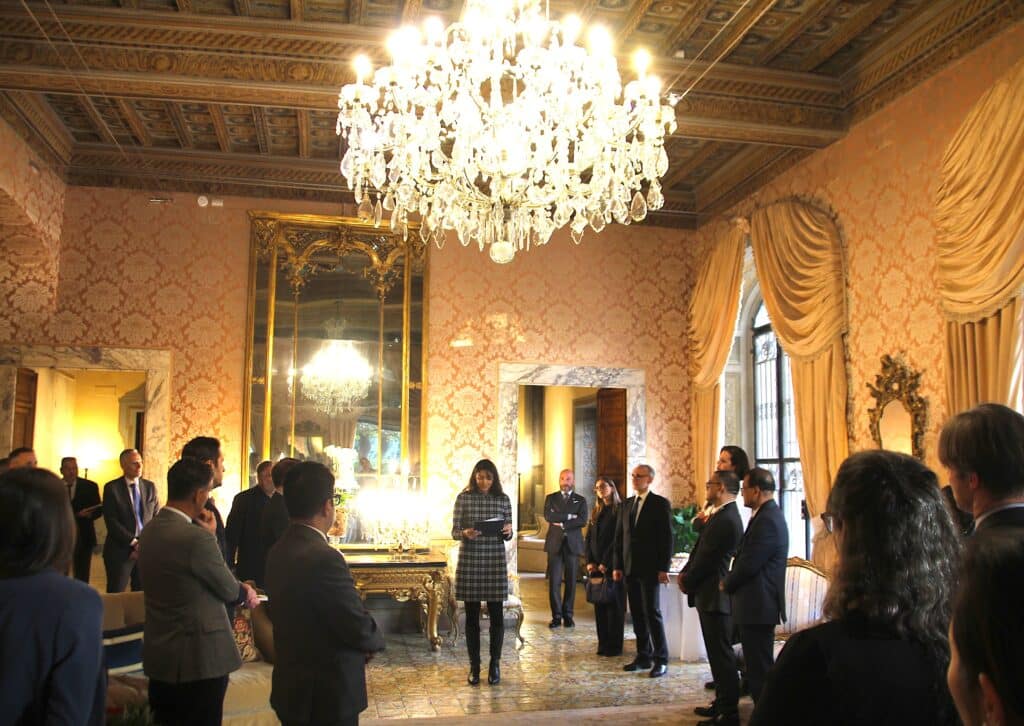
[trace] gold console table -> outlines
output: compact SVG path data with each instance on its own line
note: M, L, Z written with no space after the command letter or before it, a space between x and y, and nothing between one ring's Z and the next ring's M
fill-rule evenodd
M420 605L420 620L431 650L440 650L442 639L438 632L439 617L442 610L447 611L451 586L445 554L436 551L398 556L383 552L350 552L343 553L354 580L356 588L363 598L371 594L383 594L399 602L417 601Z

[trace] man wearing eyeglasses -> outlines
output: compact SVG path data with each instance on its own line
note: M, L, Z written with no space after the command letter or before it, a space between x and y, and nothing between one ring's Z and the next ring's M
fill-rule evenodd
M644 464L636 467L632 473L632 483L636 494L624 503L615 542L615 565L612 578L617 582L625 578L627 594L637 646L637 655L632 662L624 666L625 671L649 670L651 679L667 674L668 650L660 604L659 584L667 584L673 544L671 509L669 500L649 491L655 475L654 467Z
M789 544L788 530L782 511L773 499L776 486L772 473L762 468L753 468L745 478L742 489L744 505L752 510L751 518L728 575L722 580L721 589L730 595L733 620L738 628L747 668L747 679L751 696L756 703L760 695L766 674L773 664L774 627L785 620L785 570Z
M739 726L738 706L739 686L736 657L732 645L731 601L728 595L720 589L720 580L728 573L729 565L743 534L743 526L735 500L739 490L739 480L733 471L716 471L706 485L706 498L713 508L678 579L679 588L686 594L689 606L696 608L716 690L715 701L708 707L696 707L695 714L711 718L699 724L726 724L730 726Z

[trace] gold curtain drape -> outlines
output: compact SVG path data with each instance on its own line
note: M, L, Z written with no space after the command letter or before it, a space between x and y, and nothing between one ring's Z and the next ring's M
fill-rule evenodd
M1014 373L1021 343L1021 293L1024 288L1024 60L995 84L974 106L945 151L941 168L942 179L937 195L935 217L937 232L937 277L942 307L946 316L946 392L950 415L986 401L1013 404L1020 396L1020 379Z
M756 211L751 217L751 238L761 291L775 332L791 360L795 413L807 504L812 517L823 511L834 476L849 450L846 408L848 392L844 338L847 326L843 264L838 230L827 213L799 200L783 200Z
M716 242L704 261L691 298L689 338L691 342L692 418L691 435L695 492L700 497L699 487L713 470L717 456L720 389L719 380L732 346L738 311L742 278L743 250L748 230L746 225L733 224L724 238Z

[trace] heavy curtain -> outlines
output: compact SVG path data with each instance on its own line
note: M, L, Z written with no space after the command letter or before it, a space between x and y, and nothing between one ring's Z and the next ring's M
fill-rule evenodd
M813 517L823 511L835 473L848 454L846 354L843 338L847 328L844 276L839 234L834 222L827 213L799 200L783 200L758 210L751 216L751 239L762 295L775 332L790 358L797 430L808 510Z
M948 410L951 415L985 401L1013 404L1020 395L1020 378L1014 374L1021 350L1021 293L1024 288L1024 60L995 84L973 107L947 148L941 166L941 182L937 195L935 217L937 232L937 278L942 308L946 316L946 389Z
M717 240L703 262L691 299L689 336L691 343L692 417L691 435L695 492L700 497L700 487L714 469L717 456L720 389L719 380L732 346L738 311L742 278L743 250L748 230L747 225L733 224L722 240Z

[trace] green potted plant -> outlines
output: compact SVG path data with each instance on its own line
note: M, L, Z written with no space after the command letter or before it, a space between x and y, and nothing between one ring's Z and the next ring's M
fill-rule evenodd
M673 508L672 513L674 536L674 554L690 553L699 535L691 523L697 512L696 504L683 507Z
M328 533L329 536L344 537L347 531L348 519L347 505L353 496L353 492L349 490L338 487L334 489L335 521Z

